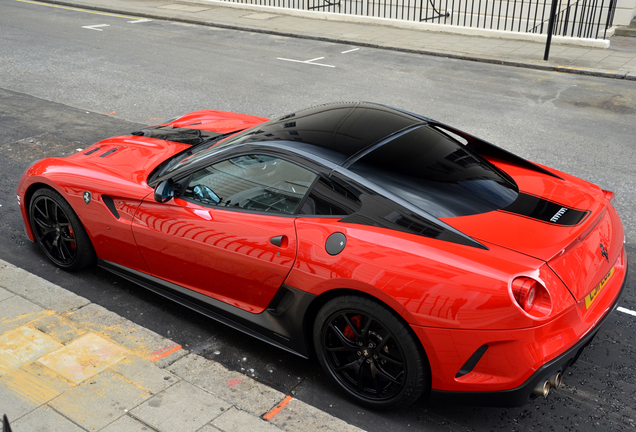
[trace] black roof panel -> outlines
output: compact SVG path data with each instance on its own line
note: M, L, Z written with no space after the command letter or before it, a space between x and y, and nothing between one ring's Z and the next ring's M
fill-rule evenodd
M225 143L221 143L220 146L242 143L270 141L292 141L298 143L298 147L338 164L342 164L348 158L388 136L411 125L423 122L421 118L387 107L369 103L357 102L355 103L337 103L318 106L296 112L271 121L250 130Z

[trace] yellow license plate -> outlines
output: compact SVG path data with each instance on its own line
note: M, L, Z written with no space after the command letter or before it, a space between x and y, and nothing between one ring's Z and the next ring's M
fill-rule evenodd
M589 309L591 305L594 301L600 292L607 284L610 279L613 275L615 271L615 267L612 267L606 276L602 280L585 298L586 309Z

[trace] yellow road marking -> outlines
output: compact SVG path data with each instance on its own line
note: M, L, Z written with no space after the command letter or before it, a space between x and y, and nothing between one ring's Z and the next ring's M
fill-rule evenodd
M123 15L88 10L71 7L69 7L44 3L34 1L24 0L17 0L15 1L26 3L50 7L81 12L100 15L121 18L137 20L138 21L145 20L147 19L142 18Z

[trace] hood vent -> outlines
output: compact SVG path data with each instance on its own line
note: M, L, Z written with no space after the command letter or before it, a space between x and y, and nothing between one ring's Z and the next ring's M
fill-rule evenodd
M104 158L112 154L118 150L117 148L114 148L106 152L99 156L100 158Z

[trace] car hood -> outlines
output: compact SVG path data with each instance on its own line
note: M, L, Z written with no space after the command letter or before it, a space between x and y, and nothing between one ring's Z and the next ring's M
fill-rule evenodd
M236 131L246 129L269 120L268 118L259 117L250 115L214 110L201 110L186 114L167 124L174 127L195 129L206 130L225 134Z
M85 166L92 166L110 170L115 170L137 176L149 174L155 167L168 158L190 147L189 145L160 139L130 135L125 135L100 141L84 151L67 157Z
M622 248L624 233L620 219L600 188L592 184L560 172L555 172L559 177L550 176L511 166L499 166L516 181L520 192L517 200L506 208L477 215L442 219L447 223L478 241L493 244L546 261L565 283L576 298L580 299L588 292L590 287L610 271Z
M136 176L148 174L161 163L170 157L191 147L192 141L188 139L179 142L179 138L171 138L170 131L178 129L186 132L195 130L208 131L217 134L227 134L241 131L245 129L262 123L269 119L243 114L212 110L202 110L186 114L169 123L148 127L139 132L110 138L99 142L82 152L76 153L69 158L84 165L98 167L102 169L113 169ZM161 138L155 138L145 130L152 130L159 129L162 131L156 136L167 135Z

